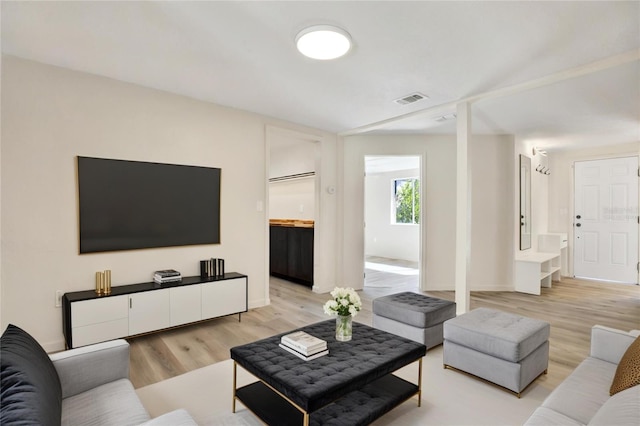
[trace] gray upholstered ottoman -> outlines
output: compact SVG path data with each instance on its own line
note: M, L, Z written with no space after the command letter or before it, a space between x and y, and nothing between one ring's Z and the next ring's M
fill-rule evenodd
M404 292L373 299L373 326L378 329L398 335L424 344L429 348L442 344L443 340L443 322L456 316L456 304L450 301L434 298L411 292Z
M469 373L510 390L518 395L539 376L547 371L548 363L550 326L548 322L485 308L479 308L445 322L444 331L443 364L445 368L450 367Z

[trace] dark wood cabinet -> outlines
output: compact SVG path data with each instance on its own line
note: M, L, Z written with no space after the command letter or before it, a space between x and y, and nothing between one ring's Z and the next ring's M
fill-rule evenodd
M309 228L272 225L270 228L270 274L277 277L309 286L313 286L313 260L314 228Z
M287 249L288 245L288 234L287 229L289 228L278 226L270 226L270 274L276 276L284 276L288 275L288 253Z

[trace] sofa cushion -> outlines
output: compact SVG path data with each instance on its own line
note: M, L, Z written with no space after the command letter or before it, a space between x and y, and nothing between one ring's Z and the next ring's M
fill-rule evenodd
M149 415L139 399L130 381L126 379L121 379L97 387L63 400L62 405L62 425L81 425L85 426L100 425L117 425L121 426L132 425L138 425L150 419Z
M59 378L51 360L47 354L34 338L18 327L10 324L5 331L0 339L1 364L0 373L1 378L0 403L0 424L43 425L61 425L61 387Z
M582 426L583 424L563 414L545 407L538 407L524 425L525 426L548 426L552 425L575 426Z
M607 400L594 416L589 423L590 426L630 425L640 425L640 386L636 386L620 392Z
M545 400L541 406L554 410L574 419L583 424L587 424L606 401L610 398L608 390L617 365L588 356Z
M640 384L640 338L638 336L625 352L617 367L615 375L610 388L610 395L614 395L619 392Z

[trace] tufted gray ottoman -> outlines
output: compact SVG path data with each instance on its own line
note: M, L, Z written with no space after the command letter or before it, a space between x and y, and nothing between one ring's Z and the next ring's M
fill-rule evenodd
M478 308L444 323L443 363L445 368L450 367L466 372L512 391L519 397L521 392L541 374L546 373L548 365L550 324L543 321L485 308Z
M429 348L442 344L443 340L443 322L456 316L456 304L450 301L434 298L411 292L404 292L373 299L373 327L425 344Z

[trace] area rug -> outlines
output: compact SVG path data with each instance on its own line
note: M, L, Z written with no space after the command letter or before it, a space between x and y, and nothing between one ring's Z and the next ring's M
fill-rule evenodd
M416 397L404 403L372 424L376 426L460 425L522 425L531 414L551 391L545 384L544 375L532 384L519 399L514 395L494 386L449 369L445 370L442 364L442 346L429 350L423 362L422 407L417 407ZM232 360L227 360L154 384L137 389L137 393L151 416L155 417L178 408L186 408L199 425L234 426L262 424L241 404L237 404L237 413L231 413L232 391ZM398 376L414 382L417 376L417 363L398 370ZM256 380L239 366L238 371L238 385L242 386Z

